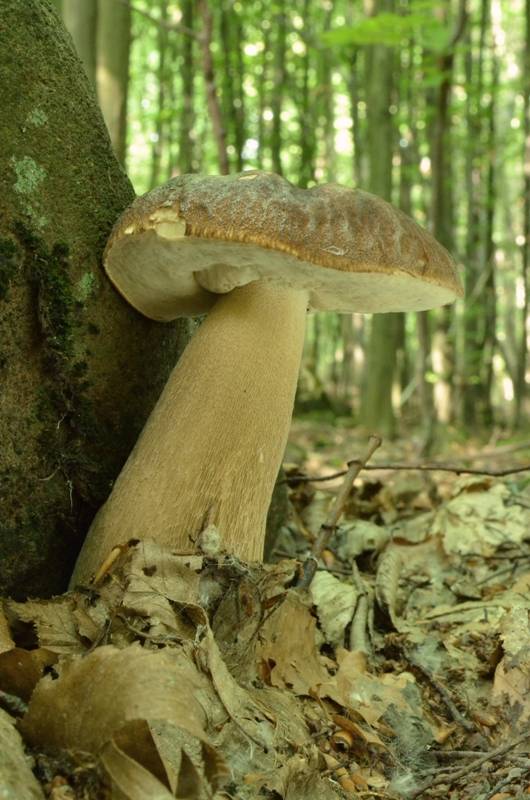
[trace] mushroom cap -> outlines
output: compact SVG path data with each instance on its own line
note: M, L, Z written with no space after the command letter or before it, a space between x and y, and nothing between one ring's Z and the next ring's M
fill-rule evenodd
M403 213L375 195L330 183L302 190L278 175L255 170L226 176L181 175L135 200L116 223L105 250L104 261L109 278L128 302L149 318L163 321L206 313L215 302L216 296L256 280L308 291L308 309L342 312L375 312L418 311L450 303L464 292L452 257L431 235Z

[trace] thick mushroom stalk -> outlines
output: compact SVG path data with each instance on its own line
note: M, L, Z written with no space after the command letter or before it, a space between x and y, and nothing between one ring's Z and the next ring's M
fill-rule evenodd
M179 550L195 549L198 536L207 524L215 524L220 534L222 547L247 562L263 558L266 516L288 436L303 345L308 291L281 288L259 281L235 289L220 298L176 365L135 447L116 482L108 500L96 516L79 557L71 583L87 582L113 547L132 538L150 538Z

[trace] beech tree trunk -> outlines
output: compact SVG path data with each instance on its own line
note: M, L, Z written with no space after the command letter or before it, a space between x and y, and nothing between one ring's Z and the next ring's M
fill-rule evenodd
M125 164L126 144L127 92L128 88L129 60L131 33L131 11L128 5L116 0L105 0L98 5L97 35L97 90L98 98L116 155L121 163Z
M522 111L524 139L523 144L523 161L524 165L522 190L523 198L523 221L522 228L523 242L521 248L521 280L523 291L523 300L520 312L520 327L517 351L517 367L515 391L515 404L514 423L517 428L521 424L527 393L526 375L528 358L528 347L527 343L528 333L529 292L530 238L530 0L525 0L525 36L522 57L523 93L523 107Z
M154 188L161 182L162 160L164 156L170 148L170 131L169 120L167 112L169 87L171 82L172 70L175 66L171 62L171 55L168 37L168 5L167 0L162 0L159 4L160 23L158 29L158 63L157 72L158 94L158 107L156 117L156 138L152 144L150 188Z
M273 117L270 138L270 146L272 165L272 170L279 175L283 175L282 154L282 147L283 143L281 114L283 105L283 99L287 77L286 62L287 16L285 5L285 0L279 0L276 4L276 12L274 18L274 27L276 31L276 39L273 45L274 51L272 72L274 83L270 104Z
M218 155L219 170L221 174L229 174L230 168L227 146L226 132L219 99L212 49L213 17L211 9L207 0L200 0L198 6L202 21L201 39L203 75L206 91L209 114Z
M453 174L451 151L451 100L453 81L455 46L465 33L467 21L467 0L459 0L452 38L446 50L436 56L437 66L443 78L433 95L431 102L435 108L431 136L432 191L431 210L431 225L433 234L450 252L454 252L454 223ZM447 424L453 420L455 412L454 387L455 371L454 310L452 306L447 306L430 314L435 323L432 338L432 366L436 375L434 390L434 400L437 422ZM451 9L451 0L447 0L439 10L445 25L449 23ZM431 441L437 436L434 428L430 435Z
M182 37L182 54L179 67L182 79L182 88L181 109L179 123L179 138L178 173L193 173L196 169L195 156L195 143L191 136L195 123L194 100L194 69L195 65L194 40L192 36L187 35ZM182 7L183 16L182 21L188 30L192 30L194 25L194 5L193 0L184 0Z
M372 45L367 52L367 100L369 175L368 190L387 200L391 200L392 182L392 119L389 108L391 103L393 59L391 49L381 45ZM372 318L370 339L368 345L366 361L366 371L361 409L361 422L366 429L391 437L395 434L395 418L392 406L392 388L395 375L396 356L400 332L400 319L398 314L376 314ZM393 0L375 0L371 5L371 14L393 10Z
M133 197L133 189L114 156L93 92L59 17L48 0L3 0L0 33L0 134L3 147L0 156L0 464L0 594L45 595L59 592L66 586L76 554L96 509L102 504L176 360L182 326L153 323L140 316L121 299L106 278L100 265L102 250L115 219Z
M92 86L96 86L96 45L97 15L98 5L97 0L62 0L61 4L53 3L62 16L66 27L73 39L77 53L81 60Z

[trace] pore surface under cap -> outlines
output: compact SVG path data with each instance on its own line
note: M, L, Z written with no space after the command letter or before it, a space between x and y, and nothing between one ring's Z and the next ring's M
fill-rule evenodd
M463 293L454 262L444 248L411 219L384 201L368 193L331 184L301 190L274 174L253 171L230 176L180 176L136 200L118 221L107 246L105 264L109 277L130 303L147 316L162 320L203 313L215 303L215 295L257 280L309 291L309 308L353 312L421 310L450 302Z

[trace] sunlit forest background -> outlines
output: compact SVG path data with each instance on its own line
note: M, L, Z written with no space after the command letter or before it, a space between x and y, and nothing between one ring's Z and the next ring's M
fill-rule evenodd
M117 153L139 194L182 172L223 173L257 168L277 172L302 188L329 181L366 189L390 200L429 229L453 254L461 266L467 296L453 307L418 314L373 316L322 314L310 316L297 400L297 414L318 414L389 435L419 433L426 451L439 436L519 432L527 426L528 344L528 269L530 253L530 0L274 0L56 0L96 91Z

